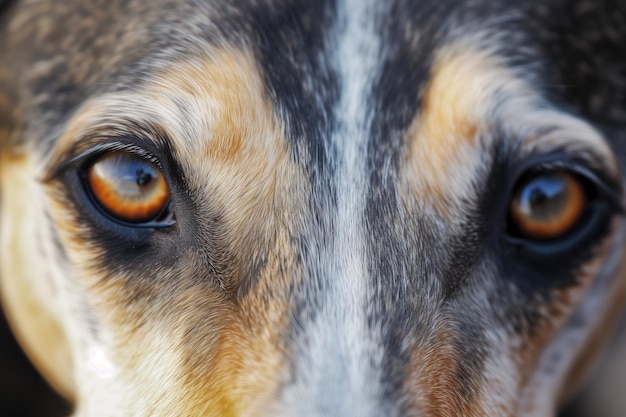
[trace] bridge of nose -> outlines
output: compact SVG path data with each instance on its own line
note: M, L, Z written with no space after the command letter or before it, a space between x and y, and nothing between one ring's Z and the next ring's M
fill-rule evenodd
M446 182L448 172L443 168L469 154L472 143L444 142L447 137L472 136L476 131L463 114L481 104L457 99L464 96L461 83L452 83L465 66L455 61L436 84L441 89L420 100L428 82L433 45L426 41L420 49L414 22L406 22L383 2L350 0L323 2L319 7L333 9L314 19L309 16L293 28L281 21L281 36L268 36L256 57L273 106L285 128L289 163L305 168L302 205L295 204L291 212L300 214L296 233L284 239L284 247L291 247L295 271L272 268L250 268L250 285L244 280L243 298L254 299L246 314L250 317L273 303L257 301L268 297L283 309L285 329L276 330L283 339L280 354L289 366L278 368L280 384L277 402L286 415L390 416L403 414L401 398L409 372L417 373L424 363L414 356L454 339L450 328L444 336L425 331L447 323L441 316L444 289L441 280L441 217L437 217L446 186L465 182L472 167L461 167L453 181ZM270 43L292 32L286 49ZM266 261L280 264L281 250L271 251ZM382 27L383 21L403 22L396 28ZM430 117L419 118L425 100ZM257 269L272 271L266 277L256 278ZM291 189L276 188L288 201ZM405 184L423 181L429 184L412 188ZM424 160L433 149L438 160ZM413 146L416 139L429 145ZM453 357L455 346L446 351ZM445 363L443 353L436 362ZM425 342L429 337L440 344ZM292 16L296 24L301 16Z
M295 315L298 325L292 329L295 343L293 354L293 379L282 388L281 400L291 415L306 415L314 410L320 415L351 415L368 416L389 415L381 409L380 366L383 354L378 326L372 323L368 314L370 298L367 258L367 228L365 218L366 195L369 191L367 168L367 146L370 134L371 110L368 106L372 83L379 70L380 41L374 19L377 7L376 2L349 1L337 3L337 24L329 41L333 46L329 55L331 71L337 75L339 90L332 117L334 125L318 146L324 147L324 154L329 155L327 172L330 176L313 185L313 191L319 222L305 238L307 249L304 258L303 288L298 290Z

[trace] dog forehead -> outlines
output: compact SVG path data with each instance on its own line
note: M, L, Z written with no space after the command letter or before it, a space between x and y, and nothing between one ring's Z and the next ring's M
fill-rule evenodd
M15 68L30 68L25 73L13 75L31 95L31 103L37 103L28 111L45 114L35 118L50 128L50 122L60 124L87 98L105 92L132 88L179 59L209 54L213 46L250 47L261 70L268 92L288 121L288 126L295 137L312 138L311 132L326 130L333 121L330 116L338 94L339 84L336 73L336 61L352 59L334 54L346 20L339 12L349 6L341 2L327 0L318 2L273 1L263 2L132 1L109 4L105 7L69 2L61 9L44 2L21 2L17 6L16 16L5 29L9 52ZM380 51L381 80L370 91L371 103L381 102L376 111L386 113L384 119L394 127L409 125L419 101L414 91L425 85L433 53L454 25L481 16L477 21L489 19L489 12L497 17L499 5L493 6L452 2L445 9L438 7L422 9L411 2L396 1L366 10L372 22L368 27L372 39L378 38L380 45L386 45ZM312 154L324 154L315 145L315 138L310 140ZM78 29L70 31L63 29L67 24Z
M471 5L451 1L450 7L422 10L411 2L396 1L383 5L365 5L358 14L364 29L355 31L349 22L354 21L350 3L333 1L307 2L278 1L270 2L159 2L159 6L138 1L130 1L101 8L96 5L85 7L70 3L63 9L33 2L20 4L26 17L14 19L9 26L13 48L25 50L17 58L35 62L20 80L32 97L22 100L24 111L33 120L31 137L40 138L46 146L37 147L44 153L57 144L55 135L71 115L89 98L120 91L133 93L139 86L149 85L165 73L181 80L162 91L153 88L155 94L174 96L173 88L194 89L200 94L224 80L215 76L215 65L230 69L243 48L246 52L246 62L232 73L257 83L270 103L274 114L266 112L264 117L277 119L293 152L309 172L332 172L336 167L333 133L353 123L365 123L355 135L361 136L372 184L381 183L381 173L394 171L399 160L410 151L406 132L415 125L416 116L422 109L429 83L434 79L447 78L454 82L450 75L437 76L440 68L432 66L438 52L452 41L455 25L477 18L488 21L490 14L497 15L499 6ZM349 96L362 101L355 115L340 108ZM244 89L223 87L222 102L238 95ZM446 112L446 97L427 110L432 114ZM360 80L350 65L367 67L366 79ZM198 135L184 146L188 155L198 150L186 145L201 142L202 136ZM470 40L476 25L459 31ZM205 62L214 62L213 68L202 68ZM190 103L183 100L178 103L181 110ZM65 24L81 30L64 31ZM430 134L432 144L439 139ZM362 46L370 51L361 55ZM461 69L452 75L463 75ZM250 114L240 114L243 120Z
M347 206L331 208L344 212L346 222L351 216L350 207L365 207L366 224L376 231L391 227L386 213L395 211L394 200L408 201L408 211L427 222L421 248L433 252L446 228L435 226L450 223L447 200L467 197L464 193L476 194L471 181L488 163L490 141L486 145L475 140L476 133L491 117L498 83L518 82L515 73L504 70L506 59L499 61L489 56L513 52L503 46L505 39L523 36L513 26L501 27L517 17L513 11L503 15L500 4L451 2L444 8L421 9L411 2L392 2L387 4L338 2L163 2L162 7L132 1L102 9L90 8L71 14L72 7L44 11L42 33L18 36L18 44L39 35L60 41L41 54L32 72L33 101L45 117L35 118L42 131L50 132L50 122L62 124L85 98L120 93L122 97L147 92L148 100L135 106L148 114L167 101L162 114L152 114L166 124L175 154L199 189L211 174L211 166L202 158L239 158L235 163L254 163L249 154L260 152L266 156L286 151L309 176L315 210L344 198ZM89 41L81 31L66 31L53 20L69 19L91 36ZM257 133L272 140L259 149ZM10 29L20 33L21 20L17 18ZM429 202L430 208L415 203L419 199ZM462 36L464 49L454 45ZM124 116L142 113L131 109ZM351 199L358 192L367 197ZM71 142L78 136L65 135Z

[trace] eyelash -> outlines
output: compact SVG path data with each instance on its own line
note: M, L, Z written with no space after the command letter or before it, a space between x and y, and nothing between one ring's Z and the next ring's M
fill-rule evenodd
M171 196L167 207L162 215L153 221L142 223L132 223L123 221L114 217L99 205L86 183L87 179L87 169L89 165L106 153L120 151L145 159L155 165L161 172L169 187L167 166L162 164L162 159L154 155L160 153L158 149L150 151L143 147L136 144L137 138L133 137L125 141L116 140L108 143L97 143L60 164L44 182L49 182L63 177L66 187L79 208L79 215L87 215L88 221L95 221L99 228L112 226L113 230L126 235L123 230L129 231L135 229L136 231L168 228L173 226L176 222L174 211L174 204ZM83 143L83 150L87 144Z

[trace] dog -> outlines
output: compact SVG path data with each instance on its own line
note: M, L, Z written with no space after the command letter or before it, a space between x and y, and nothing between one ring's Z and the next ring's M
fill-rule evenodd
M574 392L616 324L626 300L624 198L624 165L626 161L626 7L622 1L398 0L156 0L68 1L22 0L2 3L0 22L0 270L3 307L22 346L44 377L75 406L73 416L268 416L337 417L552 416Z

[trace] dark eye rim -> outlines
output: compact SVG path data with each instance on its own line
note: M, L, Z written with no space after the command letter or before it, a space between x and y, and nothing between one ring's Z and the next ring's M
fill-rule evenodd
M592 170L582 161L565 157L561 153L531 160L519 166L507 191L506 215L504 219L504 232L506 243L511 247L521 250L525 253L536 258L552 259L556 256L570 254L587 246L587 242L606 234L613 214L625 214L621 202L621 191L617 182L603 173ZM580 180L587 196L588 200L583 214L574 227L561 236L552 239L542 240L514 234L515 227L511 225L512 221L509 206L520 184L528 177L556 171L562 171L570 173Z
M115 146L113 145L109 148L104 147L94 152L89 152L81 158L82 161L78 169L78 172L82 188L91 205L103 216L109 220L123 226L135 228L169 228L176 224L171 193L169 199L160 212L149 221L141 222L131 222L120 218L109 212L102 204L95 195L89 183L87 171L88 172L89 167L109 152L124 152L143 159L155 165L160 172L170 190L171 188L160 161L149 153L142 149L135 146Z

